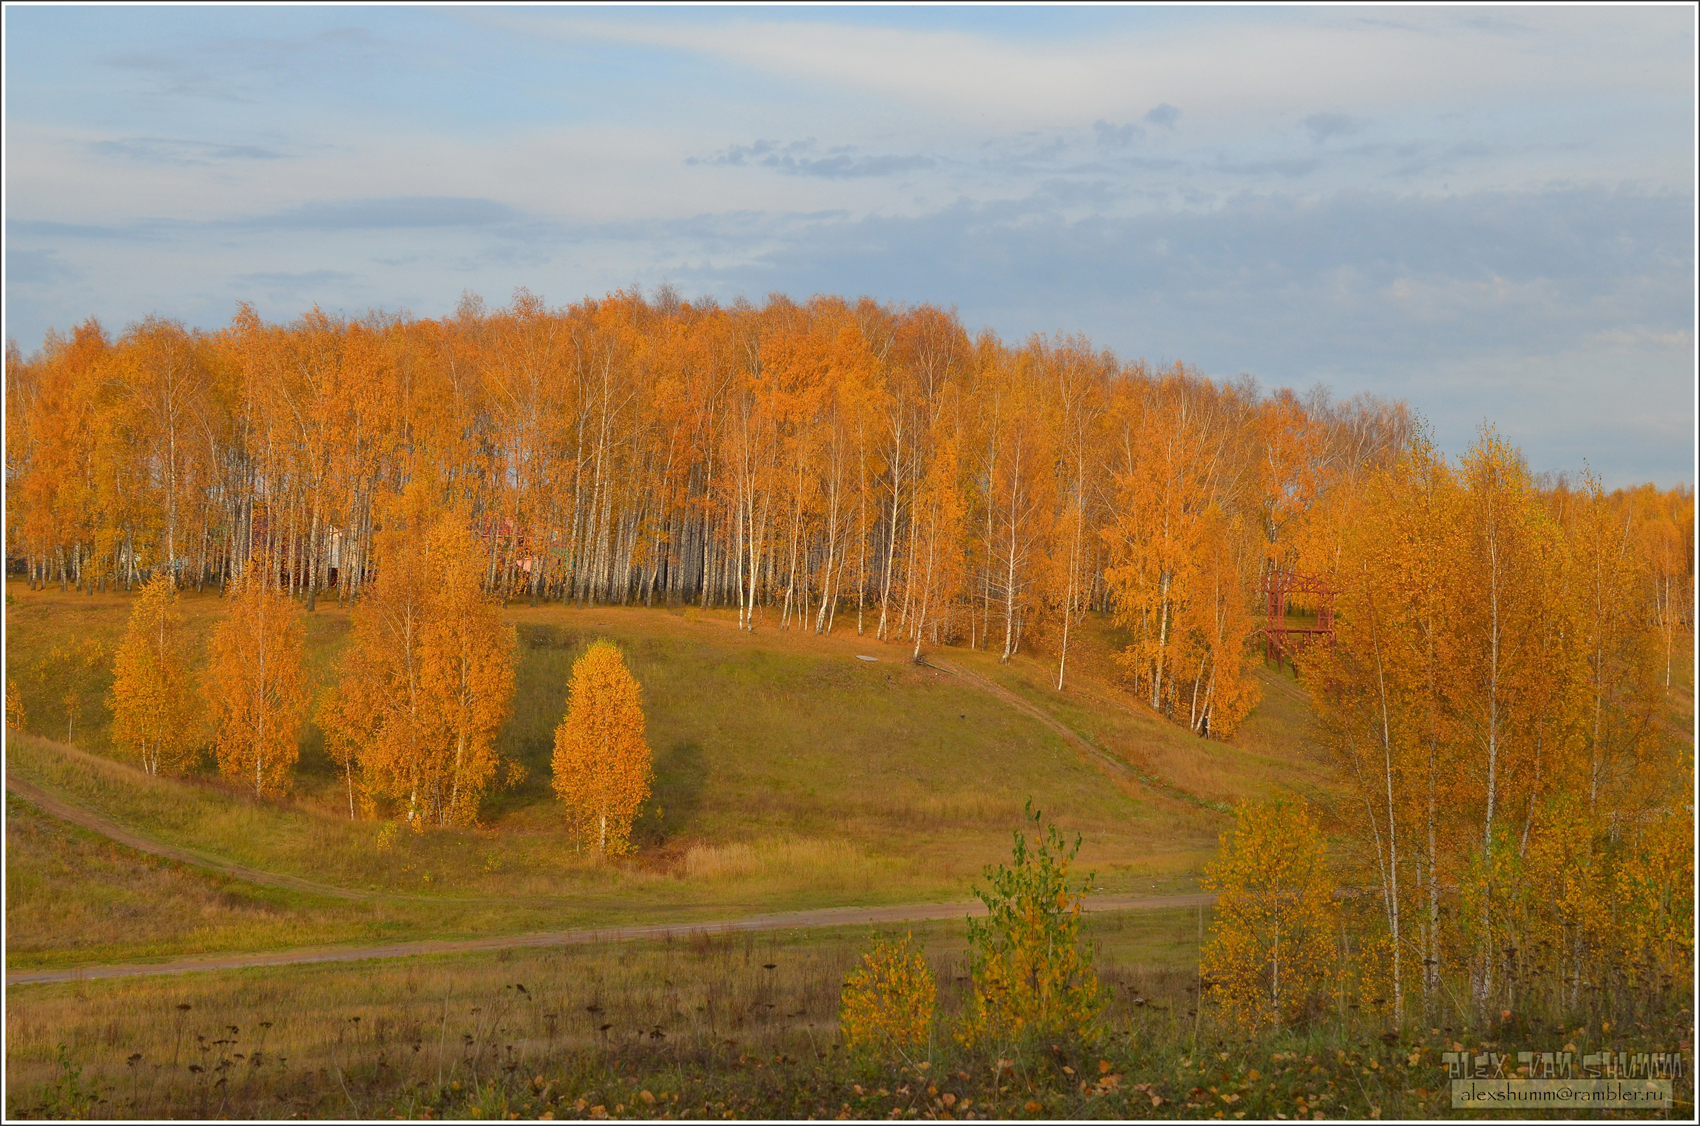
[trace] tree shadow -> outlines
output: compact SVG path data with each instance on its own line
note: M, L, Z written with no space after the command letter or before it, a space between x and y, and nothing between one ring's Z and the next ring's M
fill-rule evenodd
M650 796L633 824L632 841L640 846L655 846L688 829L700 807L708 771L701 747L693 741L681 741L654 759L655 782Z

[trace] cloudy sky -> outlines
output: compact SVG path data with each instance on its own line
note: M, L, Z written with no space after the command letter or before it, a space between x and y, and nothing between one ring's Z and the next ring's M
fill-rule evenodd
M521 285L560 305L621 287L673 284L684 296L834 293L957 307L965 323L1015 341L1032 332L1077 331L1129 358L1187 362L1213 375L1408 399L1453 453L1490 419L1541 469L1594 469L1610 484L1695 482L1695 14L1689 7L1169 9L75 8L8 6L5 11L5 333L26 351L92 314L114 331L150 312L218 328L244 299L283 321L311 307L445 314L468 289L501 304Z

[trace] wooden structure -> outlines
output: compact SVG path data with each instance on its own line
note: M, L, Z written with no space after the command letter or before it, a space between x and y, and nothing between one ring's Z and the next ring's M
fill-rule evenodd
M1265 638L1265 660L1275 660L1277 671L1281 668L1284 660L1292 663L1296 673L1299 653L1317 638L1332 641L1334 637L1334 601L1336 593L1329 576L1274 570L1266 573L1263 585L1266 607L1266 626L1260 631ZM1316 605L1316 624L1312 626L1296 626L1288 624L1289 602L1293 595L1313 597Z

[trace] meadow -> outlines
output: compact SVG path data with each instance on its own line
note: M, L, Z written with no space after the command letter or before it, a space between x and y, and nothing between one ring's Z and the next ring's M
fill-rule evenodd
M807 631L737 630L730 612L512 606L519 656L515 701L501 749L527 769L523 782L488 803L479 827L416 834L348 815L346 794L313 726L306 727L294 795L263 803L224 783L207 763L187 779L148 777L110 745L104 670L82 682L74 749L62 743L63 688L34 674L56 639L90 637L110 649L123 633L128 597L29 590L11 583L8 659L34 734L12 733L7 770L63 800L189 853L330 887L359 899L250 884L130 854L173 890L142 896L108 843L11 802L7 966L13 970L322 943L469 936L603 923L687 920L814 906L963 900L983 865L1001 858L1027 799L1086 841L1081 858L1107 892L1190 890L1225 820L1215 805L1237 785L1198 771L1239 770L1244 792L1273 784L1272 756L1286 754L1289 771L1320 770L1301 745L1222 749L1141 712L1131 699L1096 724L1085 719L1093 698L1121 693L1083 668L1066 694L1046 689L1047 666L1028 657L1000 667L990 655L949 649L949 660L1028 694L1095 745L1151 773L1203 759L1189 776L1210 800L1168 786L1146 786L1104 768L1041 723L945 671L912 665L902 647L855 637L853 627L824 638ZM643 687L657 784L636 828L637 854L614 866L576 856L548 786L548 762L572 660L600 636L617 641ZM309 660L315 680L327 683L348 633L348 614L327 600L309 616ZM221 607L213 592L182 595L192 631L202 646Z
M293 795L259 803L203 766L184 779L144 776L107 738L103 672L80 684L74 747L64 743L63 688L33 674L57 638L93 637L110 648L122 633L128 598L9 587L8 659L31 729L7 733L8 775L204 862L166 861L56 819L7 795L7 970L60 969L197 954L493 935L634 922L676 922L689 933L676 939L8 986L7 1116L194 1117L652 1118L1469 1117L1450 1108L1440 1052L1575 1041L1583 1050L1667 1050L1693 1016L1676 994L1626 1020L1533 1009L1498 1023L1455 1014L1389 1038L1377 1013L1342 1010L1302 1028L1249 1041L1199 1003L1198 952L1209 908L1088 914L1083 928L1109 999L1099 1045L1063 1044L1002 1056L966 1049L950 1036L969 984L961 922L904 925L925 948L939 986L940 1021L929 1049L902 1059L850 1058L837 1037L838 998L845 976L876 935L865 927L717 934L709 921L777 909L965 900L985 864L1004 861L1027 799L1083 842L1080 864L1103 892L1192 891L1237 798L1295 791L1324 806L1338 800L1329 767L1311 741L1304 692L1289 672L1257 671L1263 701L1229 741L1200 741L1118 687L1113 627L1090 621L1060 693L1045 659L946 649L932 668L842 625L834 637L771 628L740 632L730 611L510 606L519 646L517 693L501 749L527 768L522 783L488 803L479 827L415 833L349 817L336 769L309 725ZM549 753L572 660L602 637L616 641L642 685L658 780L627 859L604 865L575 854L547 786ZM348 614L326 600L308 619L312 676L327 683L348 633ZM216 595L187 593L183 602L202 645L220 609ZM274 873L286 887L233 878L219 864ZM1692 1083L1678 1086L1677 1118L1693 1106ZM1678 707L1692 709L1691 671Z

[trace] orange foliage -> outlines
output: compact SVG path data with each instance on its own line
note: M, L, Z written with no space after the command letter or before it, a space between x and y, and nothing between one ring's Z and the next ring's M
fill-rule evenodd
M357 785L368 801L399 804L410 827L473 824L486 791L516 774L502 768L493 743L509 711L513 689L514 638L512 628L501 624L498 607L478 589L480 564L462 514L433 512L424 490L415 487L386 515L390 525L379 545L382 564L371 590L355 605L353 634L335 691L321 699L317 714L333 754L345 768L352 806Z
M631 824L649 794L653 778L651 751L646 742L640 687L631 675L614 644L595 642L575 664L569 685L567 712L555 732L552 785L566 808L577 837L594 839L598 856L615 855L628 851Z
M171 576L162 572L145 585L133 608L124 639L116 654L109 703L114 716L111 728L113 740L135 754L149 774L180 773L194 760L199 747L199 719L182 631L182 621Z
M287 792L299 753L298 737L306 706L303 667L305 629L299 609L285 594L269 589L251 573L234 586L228 614L213 634L203 685L214 727L214 748L221 773L251 785L256 796L265 797Z
M387 515L416 487L471 537L466 572L485 597L737 606L742 627L838 629L841 612L878 639L912 648L958 644L1050 659L1063 686L1071 633L1090 609L1121 623L1128 685L1155 710L1210 737L1228 736L1257 698L1244 667L1250 633L1263 623L1256 593L1270 568L1340 576L1342 553L1368 479L1409 448L1413 421L1402 403L1261 391L1248 379L1214 382L1179 364L1158 372L1063 336L1008 345L935 307L773 296L762 306L683 301L665 288L648 300L627 291L557 309L521 289L504 308L470 297L444 319L338 318L315 308L290 324L267 324L247 305L218 333L149 319L113 339L91 320L27 359L12 348L6 358L8 550L22 556L31 580L95 590L165 570L192 584L228 584L253 566L311 611L317 597L359 598L429 537L386 548ZM1593 678L1614 678L1630 646L1656 645L1668 688L1693 617L1693 496L1647 490L1602 498L1615 539L1599 544L1628 543L1628 566L1596 569L1596 587L1625 606L1598 615ZM1626 691L1600 683L1602 777L1610 777L1634 740L1608 713ZM1533 492L1565 529L1593 502L1546 487ZM454 741L484 770L469 702ZM469 816L449 782L450 820ZM427 568L419 595L439 579Z

